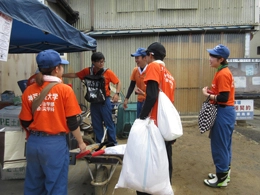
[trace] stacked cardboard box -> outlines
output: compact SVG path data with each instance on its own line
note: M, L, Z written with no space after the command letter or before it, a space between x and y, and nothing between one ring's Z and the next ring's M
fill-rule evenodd
M20 126L18 117L21 109L21 107L17 106L8 106L0 110L0 160L1 168L0 166L1 178L2 180L13 179L21 179L25 178L26 160L25 155L25 144L26 132L22 130L21 126Z

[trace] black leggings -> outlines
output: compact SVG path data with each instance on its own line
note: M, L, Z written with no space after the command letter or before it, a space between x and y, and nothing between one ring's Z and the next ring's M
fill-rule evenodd
M172 144L177 140L172 140L174 141L167 141L165 142L167 155L168 159L169 167L169 171L170 183L171 181L173 167L172 164ZM150 195L150 194L142 192L136 191L137 195Z

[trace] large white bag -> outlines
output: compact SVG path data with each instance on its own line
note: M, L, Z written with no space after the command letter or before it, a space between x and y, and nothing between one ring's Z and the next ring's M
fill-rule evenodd
M170 100L166 95L164 92L160 91L159 94L158 100L158 104L157 121L158 127L163 137L166 141L170 141L175 139L178 138L183 135L183 130L181 120L178 112L171 101Z
M115 188L130 188L139 191L144 192L155 195L173 195L173 191L170 182L169 177L169 173L168 162L164 139L162 137L157 127L154 123L154 121L148 118L144 120L136 119L131 129L128 139L125 151L122 168L120 175L119 180Z

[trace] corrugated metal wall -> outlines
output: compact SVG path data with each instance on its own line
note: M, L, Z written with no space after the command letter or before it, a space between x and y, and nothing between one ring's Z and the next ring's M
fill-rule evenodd
M201 96L201 88L206 85L210 85L212 79L215 71L208 66L208 55L205 48L211 48L220 43L227 44L231 51L231 58L244 58L245 39L243 34L232 34L221 33L217 34L170 35L166 36L155 35L151 36L137 36L121 37L97 38L98 45L97 50L103 52L106 58L106 62L105 66L113 70L119 77L122 82L122 91L126 94L130 81L130 77L132 70L135 66L134 58L129 55L139 47L146 47L154 41L160 41L165 45L167 52L167 56L165 60L167 67L172 73L176 80L177 84L175 105L182 114L197 114L204 97ZM255 6L255 0L230 0L222 1L218 0L214 1L202 0L186 0L187 8L180 0L176 1L173 6L169 0L145 0L141 1L137 0L128 1L122 0L68 0L74 10L80 11L80 20L77 24L77 27L82 30L89 30L93 23L95 29L112 29L137 28L181 26L217 25L242 24L252 24L256 22L254 18ZM14 90L17 95L21 94L17 81L28 78L36 71L35 55L27 54L9 55L8 62L0 62L1 92L5 90ZM76 72L91 65L90 57L92 52L84 52L80 53L67 54L70 65L66 68L66 72ZM73 87L80 103L84 103L84 88L79 79L64 79L65 83L73 83ZM128 2L132 2L131 7L132 11L128 12L119 12L128 8L121 2ZM91 14L90 10L93 3L94 10L94 19L91 20ZM174 7L169 10L165 9L165 5L170 5ZM136 101L136 97L132 94L131 101ZM198 11L196 8L196 2L198 2ZM178 10L183 8L186 10Z
M91 22L91 13L93 14L92 21L95 30L116 29L135 29L158 28L185 27L210 26L246 25L256 25L259 21L259 6L256 0L195 0L145 0L100 0L96 1L92 0L70 0L69 2L72 7L80 12L80 21L74 26L82 31L90 30ZM93 2L93 9L92 7L90 2Z
M260 47L260 31L258 31L251 34L250 48L250 52L249 57L252 58L258 58L260 57L260 53L257 52L257 48Z
M67 0L68 4L72 7L72 9L79 12L79 16L80 18L74 26L78 29L83 31L90 30L91 28L91 14L93 10L92 7L91 0Z
M189 35L155 36L141 37L143 36L117 38L117 37L105 38L97 39L98 45L97 51L101 51L105 55L106 59L105 66L113 70L120 79L122 83L122 92L126 95L130 82L130 76L133 68L136 66L134 58L129 55L139 47L143 47L147 48L152 42L159 41L165 46L167 53L165 60L166 66L173 75L176 81L177 85L175 102L175 106L181 114L197 114L205 97L202 94L201 89L205 86L210 86L215 72L215 68L210 68L208 54L206 49L215 47L217 44L222 43L226 45L230 48L231 52L230 58L242 58L244 55L245 42L244 44L244 34L226 34L221 33L217 34L199 34ZM91 52L84 52L81 57L76 54L69 54L68 57L71 63L70 68L71 71L79 71L81 68L90 66L90 58ZM74 87L77 95L82 94L83 87L80 84L79 79L73 79ZM132 93L130 101L136 101L136 96ZM81 102L84 103L84 98L81 96Z

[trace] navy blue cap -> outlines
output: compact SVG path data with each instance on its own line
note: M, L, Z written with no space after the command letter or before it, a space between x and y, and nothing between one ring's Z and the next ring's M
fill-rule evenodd
M37 56L36 59L38 66L38 68L50 68L58 66L60 64L66 65L70 63L66 60L63 60L60 56L60 54L54 50L50 49L49 50L45 50L40 52Z
M144 56L148 55L146 53L146 49L144 48L138 48L135 53L131 54L132 57Z
M210 54L223 57L224 59L228 59L230 53L229 49L225 46L221 44L217 45L215 48L211 49L207 49L207 50Z

